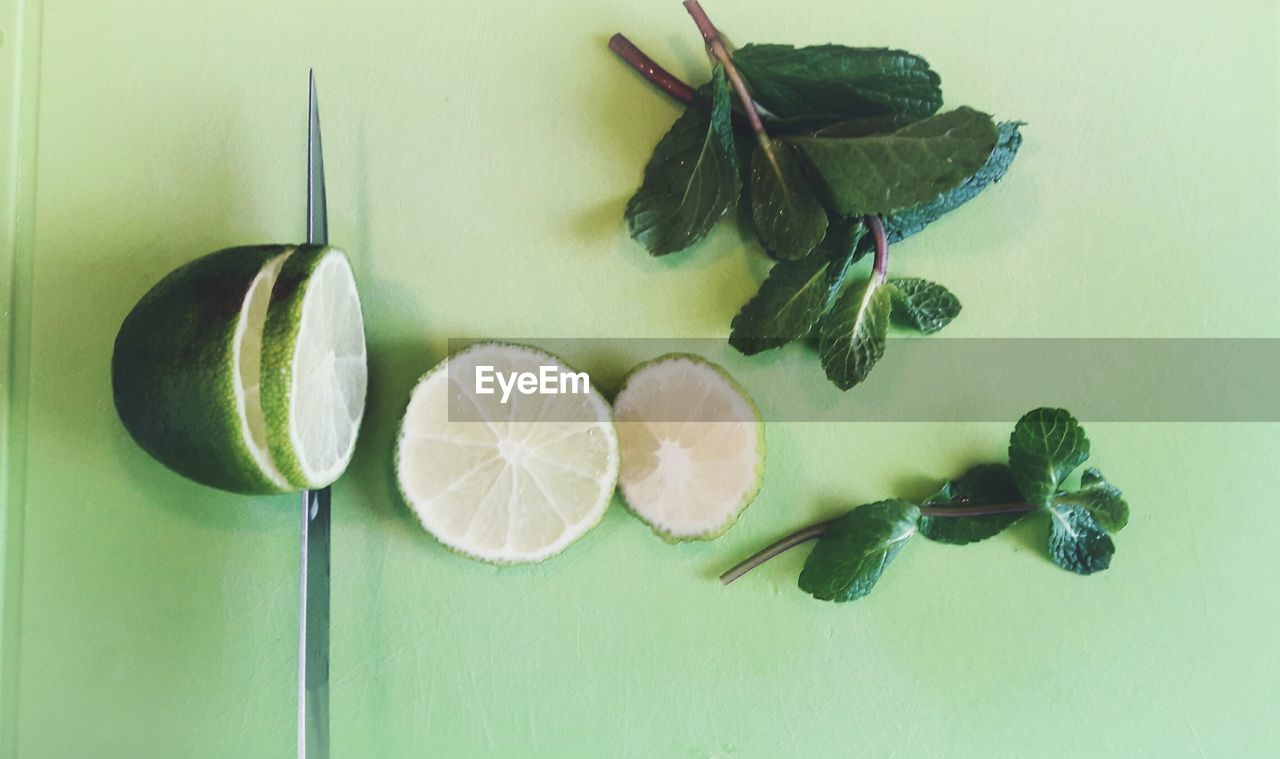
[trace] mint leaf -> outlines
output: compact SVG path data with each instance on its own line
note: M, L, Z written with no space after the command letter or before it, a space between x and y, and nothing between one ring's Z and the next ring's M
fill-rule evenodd
M860 506L831 523L808 558L799 578L799 587L819 599L840 602L850 601L868 595L888 565L917 530L920 509L913 504L898 500L889 500Z
M823 240L827 229L827 215L806 173L802 158L791 145L769 140L766 146L757 148L751 158L751 194L753 223L762 245L777 259L802 259Z
M1048 506L1061 484L1071 472L1088 458L1090 446L1083 429L1067 410L1058 408L1039 408L1025 414L1016 424L1009 443L1009 461L1015 483L1026 500L1038 506Z
M836 138L852 138L893 132L921 119L925 115L889 114L835 120L833 116L803 116L791 118L781 118L766 111L762 116L764 124L770 134L782 136L802 136Z
M733 320L729 343L744 354L751 355L764 350L780 347L790 341L808 335L826 308L830 286L827 259L819 250L801 259L790 261L780 261L773 266L757 294L745 304Z
M893 316L902 322L925 334L931 334L945 327L961 311L961 305L956 297L942 286L919 278L902 278L889 280L893 304Z
M975 505L992 505L1019 502L1022 497L1015 484L1009 466L1002 464L986 464L973 467L958 478L947 482L937 493L926 500L925 505L945 503L952 507L965 507ZM977 516L955 517L923 516L919 525L921 534L932 541L961 545L979 541L994 536L1024 516L1025 512Z
M1107 569L1115 549L1112 539L1084 508L1079 506L1054 504L1048 509L1052 517L1052 522L1049 540L1049 549L1052 560L1065 569L1084 575Z
M1100 527L1111 532L1117 532L1124 528L1128 521L1129 511L1128 506L1120 491L1105 480L1097 468L1091 467L1083 471L1081 478L1081 489L1067 493L1058 493L1052 501L1058 505L1077 506L1086 510Z
M852 257L850 264L859 260L873 249L873 245L864 244L864 240L869 243L870 239L867 235L867 229L861 218L855 218L839 216L830 216L828 222L827 234L818 247L832 262L847 257Z
M1020 130L1023 122L1001 122L998 126L998 138L994 148L981 168L957 187L933 199L910 208L898 210L884 217L884 223L889 241L895 242L910 236L922 230L929 224L973 198L990 185L999 182L1004 176L1017 153L1022 141Z
M827 271L827 295L822 312L823 316L831 311L844 290L845 279L851 266L858 258L857 253L852 251L844 254L839 254L830 260Z
M889 114L881 116L875 116L850 119L822 126L812 130L805 136L824 138L855 138L890 133L898 130L920 120L921 116L914 116L903 114Z
M844 279L851 265L860 255L858 242L867 232L861 221L838 218L832 219L822 243L804 259L781 261L773 266L758 292L734 317L729 343L747 356L781 346L791 341L809 336L823 315L830 310L843 290Z
M829 379L843 390L847 390L865 379L875 364L883 355L891 307L889 292L877 279L871 279L849 286L820 321L819 348L822 364Z
M717 65L709 87L709 108L696 104L689 106L658 144L646 168L643 185L627 204L626 216L631 236L655 255L663 255L682 250L703 238L736 202L741 192L741 183L733 140L728 84L723 69Z
M779 44L751 44L735 50L733 62L748 81L754 98L773 114L783 118L825 116L839 119L899 113L926 116L938 110L942 103L940 79L923 58L901 50L847 47L838 45L822 45L798 48Z
M851 266L864 255L859 243L866 235L868 230L861 220L851 220L840 216L829 221L828 233L817 251L829 258L827 285L827 297L821 313L827 314L834 306L844 289L845 279Z
M930 201L962 185L985 165L997 143L998 131L990 116L966 107L921 120L889 134L843 139L800 137L786 139L797 145L821 176L833 207L841 214L855 216L889 213Z

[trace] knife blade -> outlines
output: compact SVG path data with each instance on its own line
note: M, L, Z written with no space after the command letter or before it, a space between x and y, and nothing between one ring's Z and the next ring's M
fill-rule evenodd
M302 492L302 518L300 538L300 616L298 654L298 714L297 759L326 759L329 755L329 649L330 605L330 520L331 490L327 487L319 490ZM328 242L327 209L323 158L315 77L313 69L309 74L308 135L307 146L307 243L324 245Z

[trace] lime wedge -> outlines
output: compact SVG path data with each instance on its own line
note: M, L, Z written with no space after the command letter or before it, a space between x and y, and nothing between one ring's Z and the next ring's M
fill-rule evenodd
M261 339L268 297L282 263L294 249L290 246L270 245L224 249L177 268L153 287L127 315L116 338L112 360L113 395L118 414L133 438L151 455L181 475L213 487L243 493L273 493L292 489L272 460L266 441L266 428L258 397Z
M342 474L351 460L363 415L367 384L367 358L361 306L353 273L344 252L330 246L300 246L282 265L271 292L263 337L262 407L265 415L266 438L272 459L293 487L313 489L328 486Z
M425 529L444 545L467 556L498 564L538 562L561 552L600 522L617 483L618 443L607 402L591 387L584 392L513 394L507 400L477 392L475 377L479 367L510 378L522 373L573 373L557 358L534 348L485 342L460 351L428 372L413 390L399 435L395 465L400 492Z
M762 483L764 460L764 425L748 393L720 367L697 356L671 353L640 366L629 375L614 404L621 454L620 490L628 507L666 541L713 539L729 528L757 494Z

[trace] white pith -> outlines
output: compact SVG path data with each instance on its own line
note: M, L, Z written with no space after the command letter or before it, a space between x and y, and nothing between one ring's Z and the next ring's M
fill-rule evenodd
M561 552L599 522L612 497L619 465L617 440L607 402L593 389L588 394L514 396L504 405L494 396L477 396L473 379L475 366L490 365L503 372L536 371L538 366L553 365L568 371L554 356L523 346L479 344L455 354L424 377L412 393L400 433L396 461L397 478L405 498L425 529L446 545L465 554L496 563L537 562Z
M367 383L367 353L360 302L353 273L344 254L333 250L315 267L307 281L291 364L291 380L288 419L289 438L304 478L311 487L325 486L338 478L350 462L363 414Z
M288 490L289 484L271 456L267 441L267 427L261 399L262 342L271 290L287 257L293 252L291 248L269 260L252 281L243 301L234 338L234 383L237 417L245 444L263 475L279 488Z
M762 473L763 449L760 420L746 393L717 369L702 361L681 356L654 362L635 371L615 400L615 418L620 441L621 461L619 484L624 498L633 511L660 532L674 538L695 538L719 534L747 506L758 490Z

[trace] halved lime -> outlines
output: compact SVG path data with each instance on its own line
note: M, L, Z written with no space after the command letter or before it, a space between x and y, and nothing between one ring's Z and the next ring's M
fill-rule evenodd
M607 403L594 388L559 384L526 394L515 388L504 401L497 377L576 375L554 356L530 347L483 342L458 352L428 372L414 389L400 430L395 463L397 479L404 498L426 530L446 546L462 554L493 563L508 564L540 561L560 553L598 523L611 500L618 474L618 443ZM492 379L477 387L478 372Z
M625 503L661 537L673 541L715 538L729 528L757 494L762 483L765 451L764 428L758 411L745 389L720 367L694 355L670 354L641 365L630 374L613 404L621 451L620 487Z
M146 451L176 472L203 484L236 492L267 493L288 491L291 487L270 459L258 393L261 337L268 297L281 264L293 250L292 246L270 245L224 249L197 259L173 271L152 288L127 315L116 339L112 360L113 393L117 411L127 430Z
M343 254L330 248L271 245L223 249L176 269L148 292L126 318L117 337L111 366L116 409L129 432L146 451L178 473L203 484L235 492L274 493L324 485L337 478L349 459L362 413L366 373L362 319L351 273ZM288 437L288 421L308 420L296 443Z
M272 289L263 338L262 403L271 458L294 488L319 488L329 485L344 472L351 459L363 416L367 384L367 357L361 306L353 273L344 252L329 246L302 245L284 262Z

